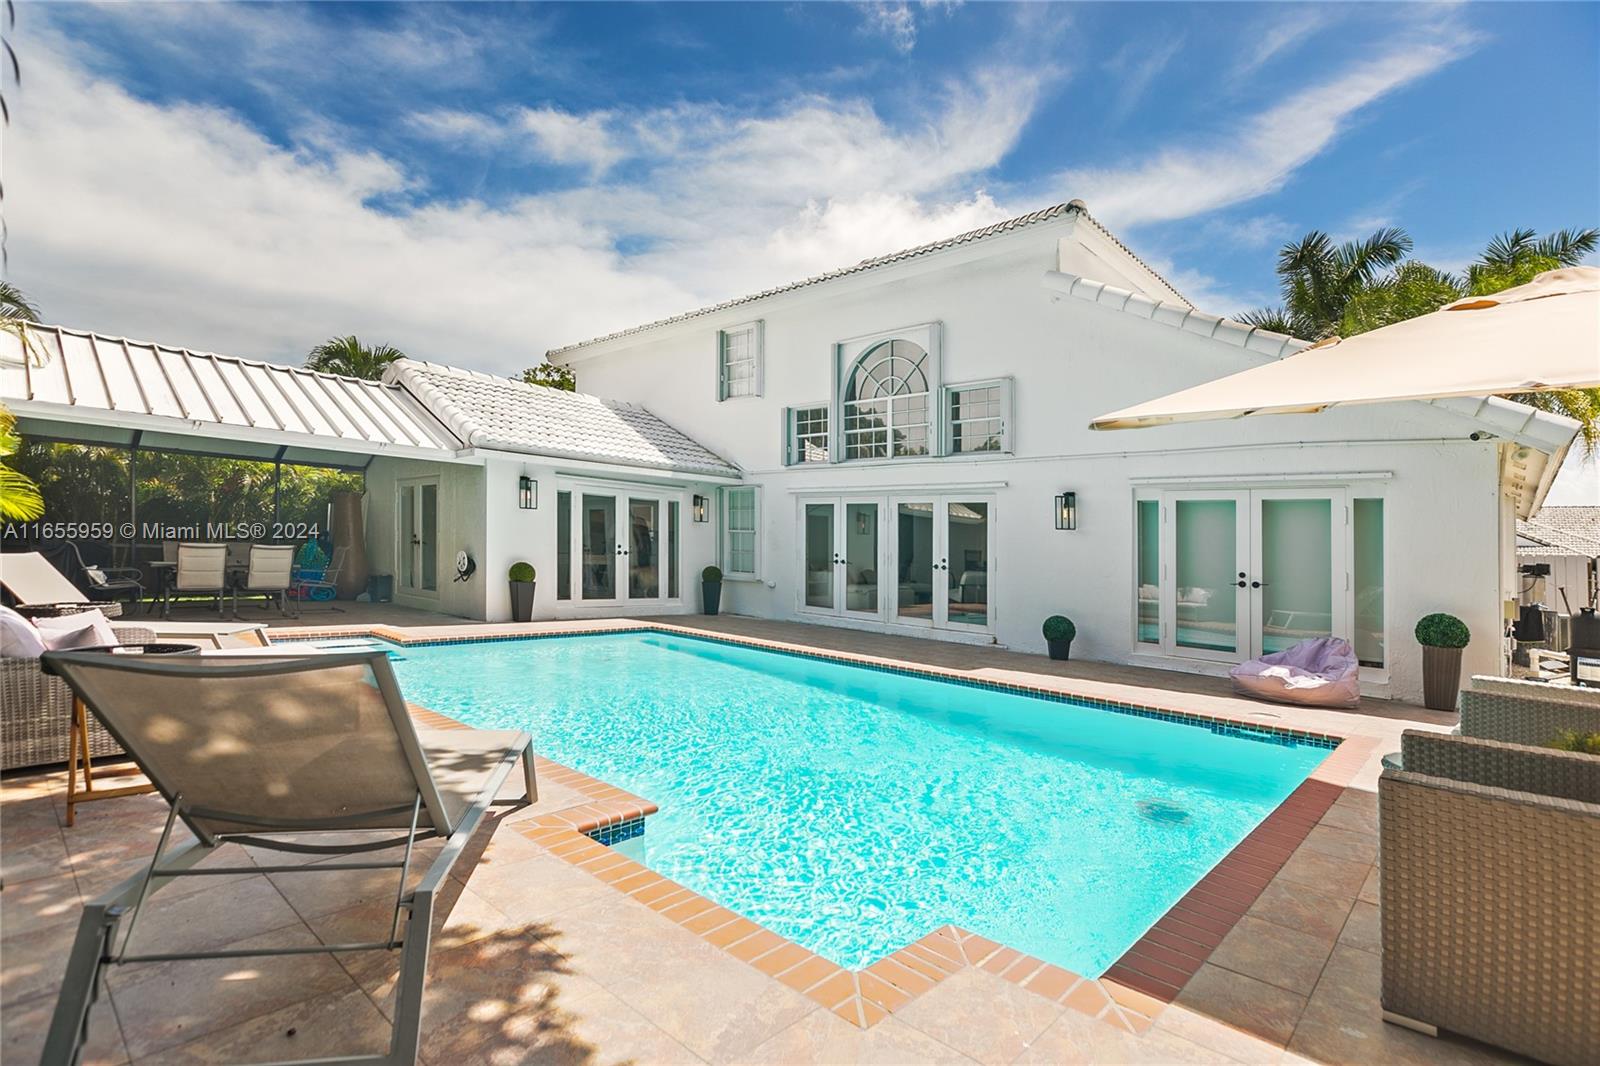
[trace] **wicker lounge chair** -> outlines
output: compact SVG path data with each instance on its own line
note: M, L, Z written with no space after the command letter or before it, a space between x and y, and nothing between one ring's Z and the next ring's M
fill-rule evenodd
M0 657L0 770L67 762L72 718L72 694L59 678L45 674L37 658ZM92 715L88 720L88 754L95 758L120 754L120 746ZM134 644L154 641L157 634L145 627L113 623L112 628L120 644Z
M148 868L84 907L42 1057L51 1066L76 1062L104 969L135 962L369 951L401 953L390 1046L385 1055L338 1059L340 1063L409 1064L416 1060L433 905L445 879L520 758L523 764L526 802L536 798L532 744L526 732L415 729L384 652L283 657L145 657L66 652L44 658L104 722L171 806L167 823ZM290 869L309 874L356 869L393 869L399 882L387 940L272 949L175 952L135 942L139 913L148 895L177 878L229 872L232 864L190 868L229 841L291 853L354 857L307 865L245 864L235 872L254 874ZM406 887L416 842L440 837L445 844L413 890ZM167 850L179 819L196 837L192 843ZM361 859L361 854L404 846L399 860Z
M1402 737L1403 770L1385 769L1379 781L1383 1009L1386 1020L1428 1032L1443 1028L1561 1066L1600 1063L1600 836L1600 757L1461 736L1408 731Z

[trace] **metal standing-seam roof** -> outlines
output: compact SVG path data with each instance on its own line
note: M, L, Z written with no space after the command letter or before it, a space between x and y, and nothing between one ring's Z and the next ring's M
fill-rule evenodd
M1517 524L1517 555L1528 556L1568 555L1589 558L1600 557L1600 506L1569 506L1544 506L1534 518L1519 520Z
M1087 222L1157 279L1171 292L1178 292L1088 213L1087 206L1080 200L1072 200L926 244L862 260L855 264L677 315L621 330L584 341L548 350L547 359L593 345L645 332L676 323L706 316L773 296L815 285L1018 230L1073 214Z
M27 345L14 333L0 331L0 395L19 417L26 431L63 439L126 444L139 437L148 447L262 458L280 455L284 460L360 466L349 453L432 457L453 456L461 445L448 429L399 386L55 326L26 326Z
M589 395L529 384L485 373L403 358L392 364L384 379L408 390L470 447L727 477L740 477L739 469L640 406Z

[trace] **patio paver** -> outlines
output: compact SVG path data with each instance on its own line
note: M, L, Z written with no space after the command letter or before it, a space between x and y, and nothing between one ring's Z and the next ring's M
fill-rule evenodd
M1206 958L1171 1006L1111 982L1089 982L959 930L931 936L863 979L799 958L773 956L785 944L741 917L689 927L705 908L679 922L665 912L688 897L669 882L622 877L607 883L570 859L607 850L579 840L570 820L544 821L566 810L640 801L580 774L543 766L539 805L492 821L439 921L424 1019L424 1061L441 1066L483 1061L1030 1062L1326 1061L1507 1062L1513 1057L1452 1038L1432 1040L1385 1025L1378 1019L1370 905L1377 873L1365 849L1374 837L1376 759L1412 721L1392 706L1360 712L1311 712L1299 726L1366 738L1342 760L1351 781L1298 808L1304 827L1273 871L1269 859L1236 890L1254 893L1222 932L1164 920L1169 943ZM388 1005L390 968L312 958L303 971L283 976L249 962L207 979L197 972L117 975L96 1026L92 1061L202 1062L363 1051ZM3 896L4 1057L26 1061L38 1046L73 929L74 892L103 889L147 857L165 812L157 796L131 797L97 804L72 831L61 829L62 773L0 781L0 832L8 875ZM1005 652L849 633L855 653L981 674L1057 691L1069 686L1139 703L1166 703L1247 721L1265 706L1207 691L1210 680L1161 675L1147 688L1129 667L1095 677L1064 675L1094 668ZM229 878L228 897L255 912L248 927L227 928L226 907L204 908L187 936L328 939L377 910L346 895L329 904L293 887L294 874ZM714 622L720 631L827 647L843 631L726 618L672 620L676 626ZM1267 972L1274 950L1314 943L1323 956L1313 982L1310 963L1282 973Z

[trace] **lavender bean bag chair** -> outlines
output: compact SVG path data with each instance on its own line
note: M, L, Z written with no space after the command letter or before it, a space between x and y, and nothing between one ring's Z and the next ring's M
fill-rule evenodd
M1340 638L1324 637L1303 641L1281 651L1239 664L1230 671L1234 690L1239 694L1276 702L1325 707L1356 707L1360 699L1358 662L1350 643Z

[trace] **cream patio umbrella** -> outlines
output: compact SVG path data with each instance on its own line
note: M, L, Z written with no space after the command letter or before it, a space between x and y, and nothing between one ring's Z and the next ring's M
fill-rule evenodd
M1338 405L1465 397L1600 386L1600 267L1574 267L1540 273L1532 282L1487 296L1460 299L1437 311L1343 340L1331 338L1288 357L1096 418L1089 425L1098 430L1138 428L1183 422L1233 419L1258 414L1314 413Z

